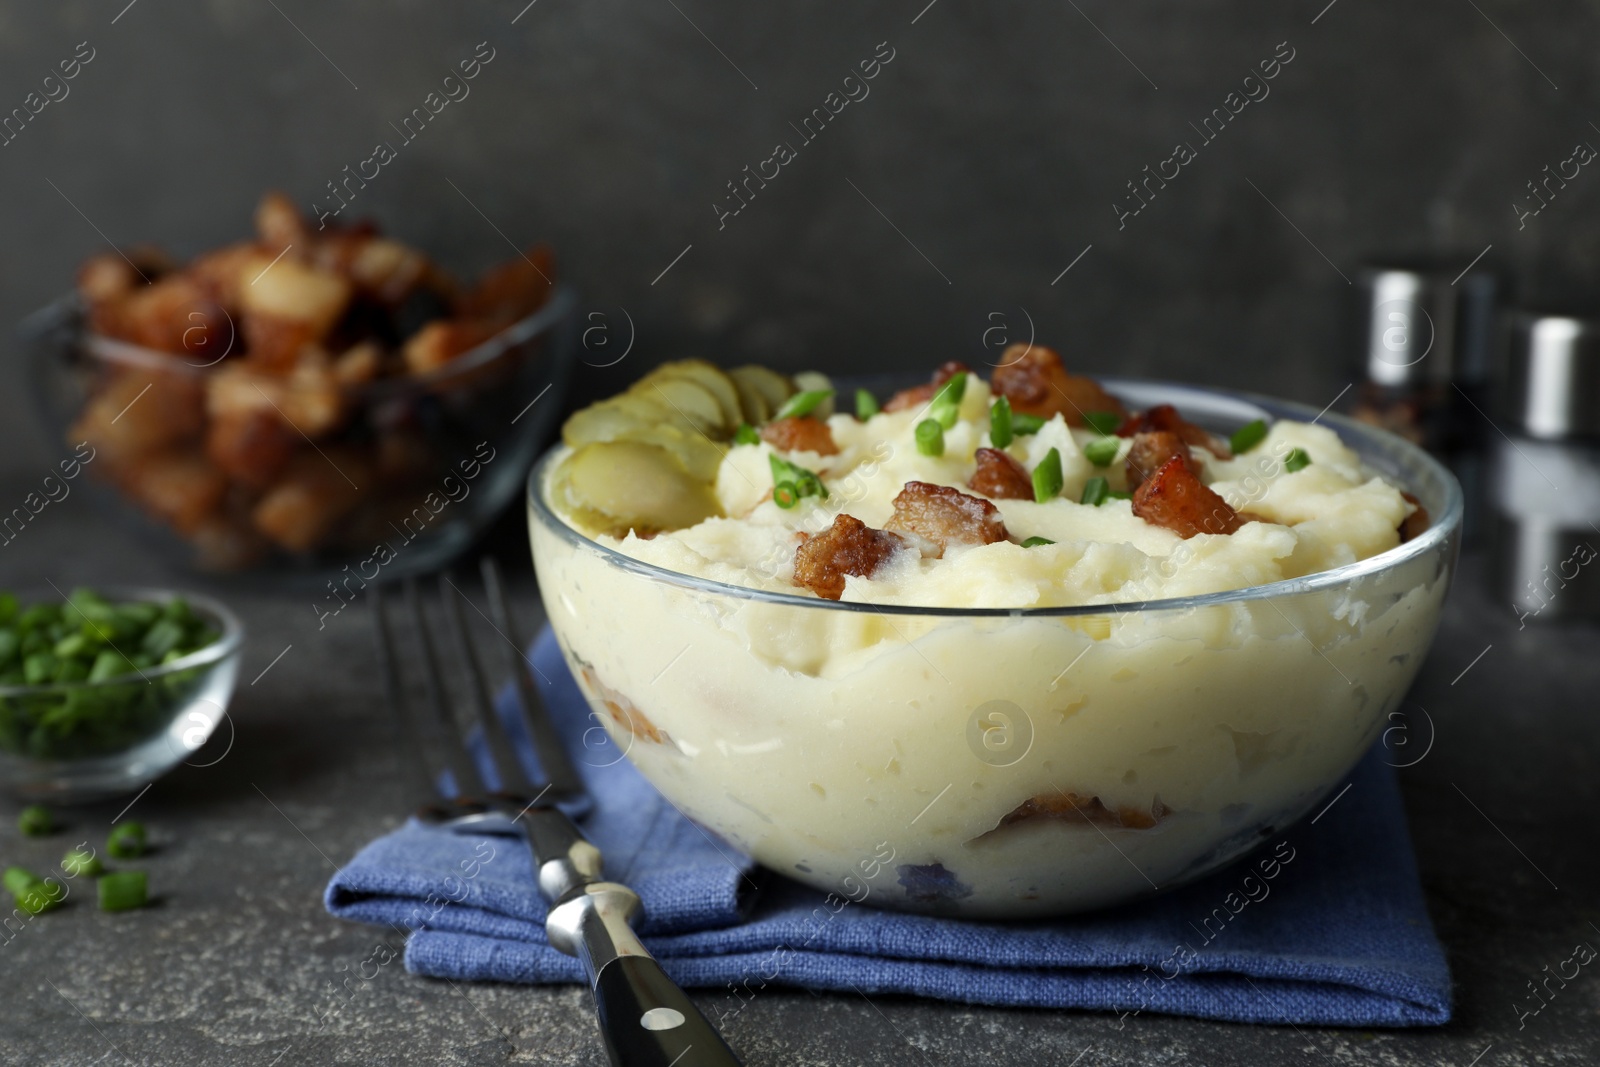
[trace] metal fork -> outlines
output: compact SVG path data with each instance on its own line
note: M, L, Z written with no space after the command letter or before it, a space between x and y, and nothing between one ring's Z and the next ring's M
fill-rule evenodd
M426 700L408 700L382 588L372 588L380 664L391 703L413 728L415 745L408 746L411 777L425 799L417 812L421 820L461 833L522 834L530 848L539 891L549 904L546 931L551 946L582 961L592 989L602 1036L613 1067L738 1067L740 1061L714 1028L639 941L631 925L641 917L640 897L629 887L603 879L601 856L566 812L579 813L588 796L531 681L494 560L485 557L481 566L493 626L506 641L508 663L520 700L521 722L547 780L536 784L526 772L496 712L460 606L465 597L447 573L440 576L439 597L476 723L500 787L494 790L484 781L465 739L458 733L445 679L415 579L406 581L403 598L421 652L415 659L422 673ZM456 787L453 795L446 792L426 753L441 753ZM418 702L431 710L417 713Z

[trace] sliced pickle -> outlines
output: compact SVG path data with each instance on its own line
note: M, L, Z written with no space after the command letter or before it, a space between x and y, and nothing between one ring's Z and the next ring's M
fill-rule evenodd
M674 456L691 476L709 484L715 482L720 465L726 453L726 447L713 442L702 434L684 431L667 425L632 428L612 440L634 441L651 444L666 450Z
M588 444L567 455L552 477L552 498L557 507L576 522L592 530L622 534L630 529L642 534L689 527L720 513L717 500L709 485L691 475L671 453L655 445L639 441L607 441Z
M726 425L721 406L712 393L697 382L684 378L662 376L642 380L631 388L627 395L641 398L667 411L676 413L680 419L667 421L687 421L696 429L711 436L730 437L735 427Z
M695 431L694 424L663 403L653 403L648 397L625 394L595 403L571 416L563 426L563 441L574 448L596 441L613 440L632 430L662 425L669 425L691 432Z
M721 406L725 423L731 430L744 420L739 395L731 378L720 368L704 360L690 359L663 364L646 376L645 380L658 376L684 377L696 382L711 392Z
M765 400L769 411L767 418L777 411L786 400L797 391L792 381L786 377L760 365L749 365L732 369L729 375L737 382L741 382L761 395Z
M770 420L774 410L769 405L765 396L746 379L729 374L735 386L740 400L743 420L754 426L759 426Z

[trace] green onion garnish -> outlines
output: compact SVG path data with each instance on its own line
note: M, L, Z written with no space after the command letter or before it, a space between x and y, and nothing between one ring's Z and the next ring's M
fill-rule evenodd
M1038 536L1034 536L1026 539L1021 543L1023 548L1030 548L1055 544L1056 542L1046 538Z
M1080 499L1080 503L1097 507L1104 503L1110 491L1106 478L1097 476L1089 479L1085 485Z
M964 372L959 372L946 381L938 390L930 402L928 410L929 417L936 419L943 429L951 429L959 418L959 406L964 394L968 374Z
M1267 436L1268 428L1265 420L1257 419L1243 426L1232 434L1229 441L1231 450L1235 455L1243 454L1258 444Z
M20 867L12 866L5 869L3 876L3 884L5 891L15 896L25 892L40 881L37 876L30 871Z
M858 388L855 395L856 416L859 420L864 422L880 412L880 406L871 392L863 388Z
M828 490L815 473L783 459L775 454L769 454L769 463L775 487L785 484L789 485L799 497L814 495L824 499L828 497Z
M835 395L835 390L828 388L800 392L789 398L776 412L774 419L807 416L821 404Z
M148 901L146 872L138 871L124 871L105 875L96 880L100 910L110 912L142 908Z
M1133 494L1128 492L1112 491L1107 494L1108 499L1125 500L1132 500Z
M1011 418L1011 426L1015 435L1019 436L1035 434L1044 426L1047 420L1036 416L1013 412Z
M1058 448L1052 447L1031 474L1036 502L1046 502L1059 494L1063 485L1063 475Z
M52 887L49 881L37 881L15 896L17 907L33 916L59 907L67 895L65 887L58 882Z
M1014 438L1013 425L1014 417L1008 397L1001 396L990 408L990 440L993 448L1002 449L1008 447Z
M915 431L916 446L919 453L929 456L942 456L944 449L943 426L936 418L928 418L917 424Z
M118 859L129 859L137 857L146 851L147 835L142 823L130 821L114 828L108 837L106 850L109 855Z
M1114 434L1123 421L1122 416L1112 411L1087 412L1084 416L1087 427L1102 436L1108 436Z
M1312 460L1309 454L1303 449L1296 447L1291 450L1284 461L1285 471L1291 473L1298 472L1311 464Z
M761 439L759 433L751 423L741 423L736 431L733 439L735 444L742 445L751 445L758 444Z
M24 808L20 813L18 819L18 829L23 835L32 837L43 836L51 832L54 826L50 811L42 805L35 804Z
M799 500L800 494L794 483L785 481L774 485L774 501L780 508L789 509L795 507Z
M87 876L94 877L104 873L104 866L92 850L85 848L76 848L66 853L61 862L61 869L70 877Z
M1120 439L1113 437L1104 437L1087 443L1084 447L1084 454L1092 464L1098 467L1105 467L1112 463L1120 448Z

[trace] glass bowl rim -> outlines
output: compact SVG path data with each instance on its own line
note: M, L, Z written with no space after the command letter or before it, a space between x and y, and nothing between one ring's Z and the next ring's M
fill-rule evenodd
M439 367L421 375L403 375L342 389L352 401L367 403L430 392L491 363L517 347L554 328L576 307L576 292L568 283L557 283L541 307L502 328L487 339ZM83 341L80 350L98 362L155 368L165 373L176 373L200 379L216 364L191 364L169 353L93 333L84 322L79 328ZM27 316L19 327L24 336L39 334L66 315L84 310L81 296L71 292Z
M48 695L121 686L140 680L151 682L176 672L215 665L238 651L242 644L245 632L244 624L233 612L219 601L207 595L154 587L113 585L94 588L111 603L130 601L165 601L180 597L195 609L211 616L221 624L222 631L217 640L170 663L97 681L54 682L31 685L0 686L0 698ZM31 602L27 598L19 597L25 603ZM31 603L43 602L36 597Z
M1253 404L1273 417L1328 422L1428 470L1444 488L1444 508L1421 535L1368 558L1296 578L1197 595L1161 599L1082 605L1018 608L927 606L839 601L746 587L685 574L637 559L595 541L566 522L548 504L541 489L547 468L561 455L565 446L559 442L546 451L527 476L527 493L530 509L567 544L598 551L611 565L638 575L690 590L740 599L804 608L876 614L953 618L1076 617L1154 611L1177 611L1293 596L1333 587L1423 558L1453 538L1463 521L1463 494L1455 477L1441 462L1415 445L1390 432L1324 409L1321 413L1305 404L1251 393L1177 382L1108 376L1097 378L1113 393L1119 388L1187 391L1222 400Z

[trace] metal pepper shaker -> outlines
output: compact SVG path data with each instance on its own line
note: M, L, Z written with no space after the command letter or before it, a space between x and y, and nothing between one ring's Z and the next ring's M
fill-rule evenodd
M1498 419L1505 434L1491 441L1489 488L1493 542L1491 577L1496 594L1509 600L1520 622L1600 618L1600 566L1590 566L1600 554L1600 320L1526 312L1515 318Z

